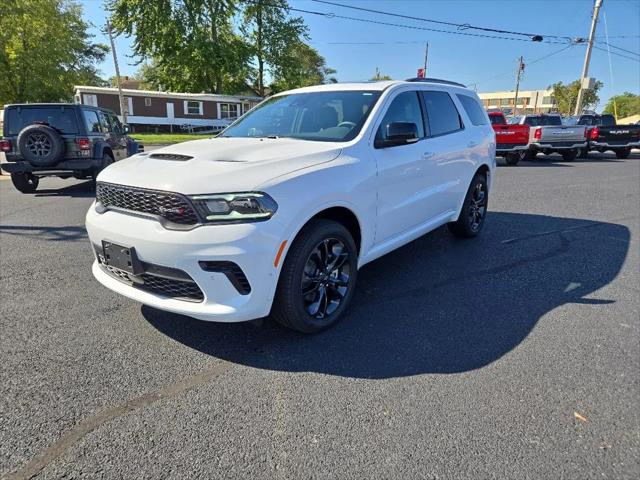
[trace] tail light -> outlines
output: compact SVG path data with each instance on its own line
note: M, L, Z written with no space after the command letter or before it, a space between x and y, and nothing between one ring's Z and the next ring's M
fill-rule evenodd
M599 128L596 126L591 130L589 135L591 140L597 140L599 136Z
M542 129L539 127L538 126L534 132L534 139L539 140L541 139L542 135Z
M80 138L76 140L76 142L80 150L90 150L91 148L91 141L87 138Z
M11 141L9 140L0 140L0 151L5 152L10 152L12 149Z

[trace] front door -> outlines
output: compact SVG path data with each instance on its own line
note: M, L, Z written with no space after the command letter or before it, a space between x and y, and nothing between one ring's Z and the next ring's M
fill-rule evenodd
M376 139L384 139L389 124L395 122L407 122L416 124L419 140L413 143L374 149L378 172L378 203L376 233L376 244L384 242L411 229L427 222L439 213L432 198L437 195L432 168L436 159L431 156L425 145L425 125L420 100L416 91L404 91L395 96L389 105L384 116L377 129Z

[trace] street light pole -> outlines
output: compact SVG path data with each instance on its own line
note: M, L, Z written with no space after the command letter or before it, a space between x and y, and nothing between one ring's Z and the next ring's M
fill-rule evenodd
M584 82L588 75L589 66L596 28L599 11L603 0L595 0L594 10L593 11L592 20L588 42L584 63L581 77L579 90L574 115L581 115L584 93Z
M127 125L127 114L126 112L124 98L121 86L121 80L115 45L112 33L111 25L108 19L107 21L107 28L111 46L116 75L116 79L118 91L120 108L121 115L123 120L123 124Z

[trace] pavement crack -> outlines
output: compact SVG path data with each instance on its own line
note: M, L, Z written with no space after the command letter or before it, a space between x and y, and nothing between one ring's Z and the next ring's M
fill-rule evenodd
M222 361L213 367L198 374L189 377L181 381L170 384L156 391L147 393L131 399L120 405L109 408L83 420L73 428L65 432L59 439L36 455L22 468L3 477L3 480L28 480L38 475L41 471L89 433L106 423L122 416L150 405L160 400L174 397L190 389L207 383L213 379L220 376L230 369L234 364L226 361Z

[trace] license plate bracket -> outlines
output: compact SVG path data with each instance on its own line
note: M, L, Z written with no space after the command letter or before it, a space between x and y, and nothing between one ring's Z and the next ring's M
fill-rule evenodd
M133 275L138 275L144 272L141 262L138 258L134 247L128 247L113 243L109 241L103 240L102 243L104 260L105 264Z

